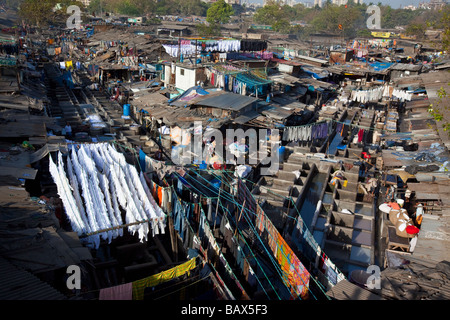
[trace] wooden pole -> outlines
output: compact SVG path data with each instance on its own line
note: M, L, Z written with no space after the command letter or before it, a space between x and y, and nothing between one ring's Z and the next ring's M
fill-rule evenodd
M195 59L194 64L196 67L197 63L197 38L195 41L195 54L194 61Z
M216 206L216 210L214 218L214 224L213 233L215 233L216 226L216 222L218 211L218 210L220 199L221 188L222 189L220 186L219 190L217 202Z
M238 224L239 222L245 207L246 200L244 200L242 207L241 213L240 214L238 219L237 214L236 215L236 227L234 236L236 237L238 226Z

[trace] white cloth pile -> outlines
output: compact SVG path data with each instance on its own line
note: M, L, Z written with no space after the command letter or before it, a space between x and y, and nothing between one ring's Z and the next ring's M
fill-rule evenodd
M283 141L311 141L312 137L312 126L314 125L304 125L306 126L301 126L285 127L282 138Z
M392 98L396 98L403 102L404 101L411 101L412 97L412 93L410 93L404 90L394 89L392 93Z
M110 243L111 240L123 235L123 224L133 224L128 226L128 230L133 235L137 232L141 241L147 240L150 226L153 235L165 232L165 215L152 196L144 177L142 173L139 175L135 167L127 163L123 154L119 153L114 147L106 143L90 144L73 145L67 157L67 176L64 169L63 156L59 152L57 164L50 158L49 168L73 230L80 235L86 234L89 243L98 248L100 241L100 237ZM120 208L125 211L125 222L123 221Z
M351 93L351 97L349 98L353 101L364 103L371 102L376 102L382 99L384 90L384 88L380 86L376 88L368 90L359 90L361 91L353 90Z

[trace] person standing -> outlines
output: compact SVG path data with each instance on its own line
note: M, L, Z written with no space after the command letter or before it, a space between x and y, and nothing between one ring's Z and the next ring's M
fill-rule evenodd
M71 138L72 136L72 130L71 126L69 122L66 122L66 125L64 129L65 129L65 134L66 138Z

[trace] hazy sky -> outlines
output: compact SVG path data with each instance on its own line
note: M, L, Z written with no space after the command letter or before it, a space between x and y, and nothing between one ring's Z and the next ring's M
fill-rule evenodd
M421 2L429 2L429 0L364 0L364 2L368 4L368 3L372 2L376 5L379 1L383 4L388 4L393 8L399 8L401 4L403 6L412 5L417 5ZM252 3L261 3L264 1L262 0L246 0ZM314 2L314 0L297 0L297 2Z

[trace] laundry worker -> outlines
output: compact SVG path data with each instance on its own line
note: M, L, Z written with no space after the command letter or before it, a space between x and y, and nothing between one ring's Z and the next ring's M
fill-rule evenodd
M72 130L71 126L69 122L67 122L65 128L64 126L65 131L65 135L67 138L71 138L72 136Z

